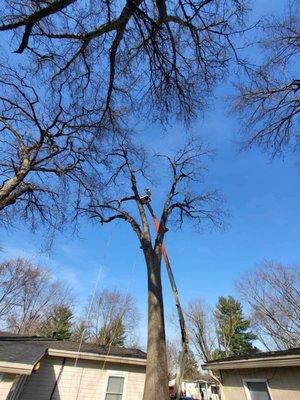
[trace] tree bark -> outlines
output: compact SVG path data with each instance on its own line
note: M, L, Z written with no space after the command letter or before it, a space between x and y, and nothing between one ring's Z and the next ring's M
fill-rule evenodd
M164 315L161 276L161 259L157 257L157 256L153 250L149 250L148 254L145 254L146 264L147 262L148 286L148 332L147 355L146 377L143 398L143 400L169 400L167 364L165 332Z
M13 204L16 202L17 198L28 191L33 188L33 185L27 184L22 184L25 178L30 171L30 161L26 158L22 163L20 170L16 174L16 175L10 178L0 186L0 211L4 209L5 207Z

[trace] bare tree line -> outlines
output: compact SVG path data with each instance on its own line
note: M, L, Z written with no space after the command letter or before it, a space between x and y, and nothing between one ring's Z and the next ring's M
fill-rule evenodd
M237 286L242 299L249 305L251 326L261 344L268 349L285 349L299 346L300 340L299 314L300 310L300 275L298 266L288 266L271 262L264 262L253 271L246 274L238 281ZM63 305L72 307L72 297L65 294L70 291L53 279L48 271L25 258L20 258L3 262L0 266L0 318L2 327L16 333L29 334L40 334L43 330L43 325L56 307ZM74 327L82 323L84 328L83 339L100 345L117 344L124 336L133 343L136 337L130 333L135 332L138 321L138 311L133 297L128 294L124 294L116 289L97 291L91 307L87 306L83 313L89 317L73 323ZM212 308L199 298L190 302L185 311L191 343L199 358L204 361L213 359L218 346L217 327L217 322ZM173 373L177 360L177 355L173 354L169 360L172 365ZM174 350L178 347L171 341L168 347ZM80 336L75 340L81 340Z
M136 342L136 334L139 317L135 301L131 295L123 293L116 289L105 289L97 291L92 301L87 299L88 306L83 310L85 317L75 312L76 299L71 290L56 279L44 268L24 258L17 258L0 263L0 319L1 329L16 333L28 335L54 336L61 333L56 331L60 324L67 324L65 337L77 341L84 341L104 346L115 345L122 346L126 345L133 346ZM63 313L67 316L53 324L53 319ZM78 325L82 327L78 333Z
M251 331L255 336L257 345L260 349L271 350L283 350L300 346L300 328L299 324L300 310L300 270L299 265L286 265L269 261L266 261L257 266L254 270L243 275L236 284L241 301L248 307L247 317ZM188 305L185 310L191 346L201 363L217 358L221 339L224 349L229 348L233 338L232 334L235 328L235 319L231 319L230 324L220 325L218 321L218 313L201 299L194 299ZM237 318L236 323L241 323Z
M248 305L250 309L250 317L253 328L257 334L260 341L267 349L286 349L300 346L300 269L299 265L287 265L271 262L264 262L255 271L245 275L238 283L238 288L241 296Z
M2 263L0 267L0 289L1 293L0 304L0 315L1 323L3 328L16 333L29 334L38 332L51 309L61 303L68 303L69 301L61 284L56 281L51 281L50 273L26 259L19 258L14 260L10 260Z

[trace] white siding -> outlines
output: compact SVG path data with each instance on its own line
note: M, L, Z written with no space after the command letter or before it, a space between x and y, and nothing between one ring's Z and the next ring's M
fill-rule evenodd
M225 400L247 400L246 394L244 388L243 379L266 379L270 390L271 400L300 400L300 367L279 367L275 368L263 368L251 369L229 370L222 370L222 378Z
M128 400L142 400L144 387L145 377L145 369L142 369L138 370L129 372L128 376L127 389L127 393L125 399Z
M17 375L11 374L0 374L0 400L5 400L12 386Z
M64 365L55 391L52 400L103 400L104 396L107 370L124 371L128 371L127 392L123 400L141 400L143 392L145 375L145 367L141 366L136 366L106 363L104 366L102 362L79 360L75 368L75 359L67 359ZM20 400L49 400L62 366L63 359L56 357L46 357L41 360L41 366L40 370L32 374L29 378L20 397Z

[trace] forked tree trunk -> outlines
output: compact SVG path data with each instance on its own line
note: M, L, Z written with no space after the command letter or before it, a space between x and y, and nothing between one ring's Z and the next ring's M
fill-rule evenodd
M146 377L144 391L143 400L169 400L167 362L165 334L164 315L161 276L161 272L160 259L159 261L153 251L144 256L146 257L148 280L148 333Z

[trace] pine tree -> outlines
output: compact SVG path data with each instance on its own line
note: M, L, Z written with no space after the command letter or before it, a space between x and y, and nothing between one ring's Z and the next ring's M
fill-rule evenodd
M217 321L217 330L219 345L219 349L215 353L215 357L220 357L250 353L259 350L253 346L253 342L257 337L249 330L250 322L244 317L242 307L240 302L231 296L227 297L220 296L219 298L215 313Z
M125 327L123 322L121 318L117 318L114 320L107 326L102 327L99 332L97 340L97 344L107 346L120 346L120 347L124 346L124 345L126 338Z
M41 331L42 334L47 337L53 337L58 340L69 340L72 334L72 323L73 315L72 311L70 307L65 305L60 305L55 307L50 315L43 325Z
M85 322L86 321L81 320L76 324L72 333L71 340L77 342L86 342L88 341L88 337L87 326Z

